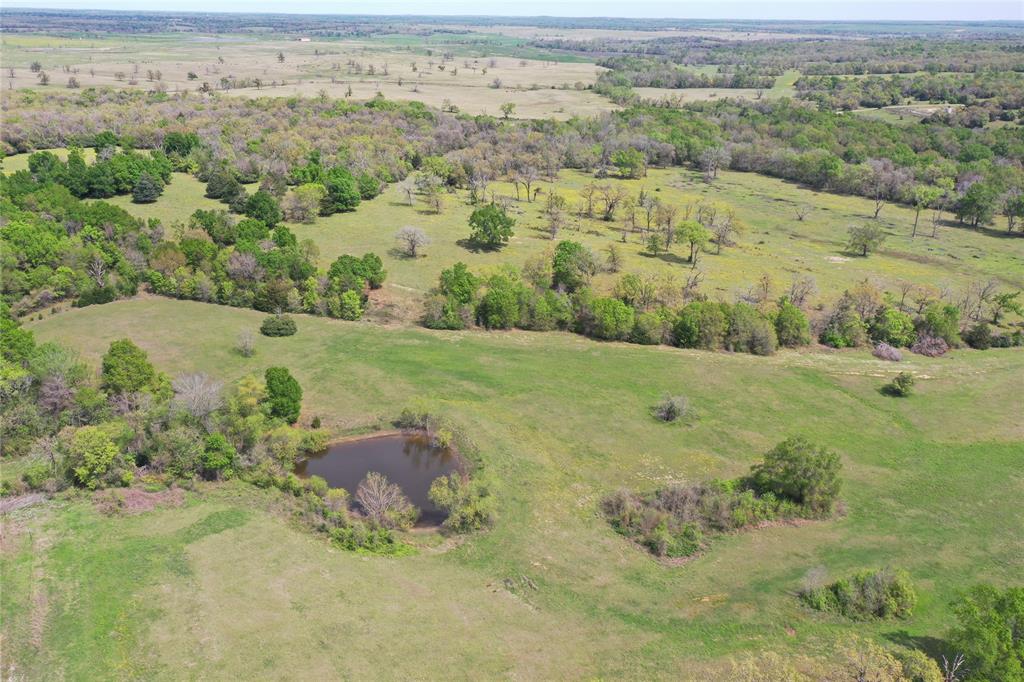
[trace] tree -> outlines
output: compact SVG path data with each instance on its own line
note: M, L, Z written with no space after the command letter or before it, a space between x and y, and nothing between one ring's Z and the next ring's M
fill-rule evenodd
M337 212L345 212L355 210L361 199L358 185L354 177L345 167L336 166L327 170L324 174L323 181L327 194L321 207L321 214L330 215Z
M997 190L990 182L978 181L971 184L961 196L956 200L954 208L960 221L967 222L973 227L977 228L982 225L991 222L998 204L999 195Z
M728 323L727 317L722 304L709 301L695 301L684 306L680 312L673 329L675 344L681 347L714 350L722 347Z
M461 304L467 304L471 303L480 285L479 279L470 272L465 263L458 262L451 267L441 271L439 286L440 292L445 296Z
M234 464L237 454L236 448L227 439L223 434L215 432L207 436L204 442L200 463L203 475L209 478L216 478L224 472L230 471Z
M133 474L129 467L133 464L121 451L105 426L85 426L76 430L64 448L64 465L75 482L92 490L107 484L127 485L133 480Z
M163 185L161 181L154 179L148 172L142 172L135 184L132 190L132 199L134 203L152 203L156 201L162 193L163 189Z
M943 190L937 187L929 185L918 185L914 190L914 199L915 217L913 225L912 237L916 237L921 212L940 198L943 194Z
M178 377L172 383L174 394L173 404L175 408L188 414L208 428L210 416L224 405L223 392L223 383L216 380L203 373L190 373Z
M611 162L618 170L621 177L626 178L638 178L646 176L647 172L646 157L642 152L634 148L630 148L619 150L613 153L611 157Z
M499 108L502 113L503 118L507 120L511 116L515 109L516 104L509 102L501 104Z
M295 188L283 201L283 211L287 220L295 222L310 223L314 222L315 218L319 213L323 202L327 195L327 189L320 183L305 183Z
M879 308L869 324L869 336L873 341L885 343L897 347L910 347L916 339L916 334L913 322L909 315L890 306L886 305Z
M301 410L302 392L301 386L285 367L269 367L265 373L265 380L268 406L270 415L282 419L291 425L297 421Z
M595 298L589 304L589 318L585 324L584 332L589 336L600 339L611 340L623 340L627 338L634 325L635 315L634 310L617 298Z
M244 213L248 217L262 222L267 226L272 228L283 219L282 212L275 198L267 192L260 190L251 195L246 201Z
M952 604L958 623L951 631L949 639L955 650L963 653L967 672L966 680L980 682L984 681L1021 682L1024 678L1024 630L1021 626L1024 621L1024 587L1011 587L1001 591L991 585L981 584L973 588L959 600Z
M552 283L556 288L560 287L567 291L571 292L587 285L597 269L592 253L583 245L574 241L561 241L556 245L552 259Z
M354 499L360 506L373 524L387 528L408 528L412 526L419 514L418 510L411 504L398 485L390 482L384 475L377 472L369 472L357 488Z
M848 237L847 250L854 253L858 253L863 257L867 257L871 251L877 250L885 240L886 236L880 227L874 224L866 224L859 226L850 226L848 230Z
M774 324L779 344L788 347L808 345L811 339L809 322L804 312L784 297L780 302L778 311L774 315Z
M690 251L689 260L691 268L696 267L700 250L706 246L710 239L711 235L709 231L699 222L695 220L685 220L679 224L676 231L678 238L689 246Z
M102 361L102 383L104 388L114 394L134 393L152 388L157 378L157 374L146 353L129 339L122 339L112 342Z
M896 397L906 397L911 394L915 381L913 375L908 372L900 372L894 377L892 381L883 387L883 392L888 395Z
M493 203L487 205L474 210L470 217L469 222L471 229L470 240L477 244L489 248L496 248L507 242L513 234L514 219L507 215L505 211Z
M992 323L998 325L1003 315L1008 312L1016 313L1017 315L1024 316L1024 305L1016 300L1022 293L1019 291L1015 292L1004 292L996 294L991 301Z
M467 477L457 472L453 472L448 476L440 476L433 481L428 493L430 501L447 511L448 515L443 524L445 528L458 533L464 533L483 528L491 524L492 518L492 508L491 499L485 490Z
M296 324L290 316L281 314L277 314L264 319L260 327L260 331L264 336L273 337L281 337L294 335L297 330Z
M838 496L841 485L839 474L841 463L836 453L811 443L802 436L787 438L766 454L763 462L752 467L748 481L752 488L760 494L772 493L781 498L790 500L817 513L830 513Z
M409 226L407 226L400 229L395 235L396 240L404 246L404 250L407 256L411 258L416 258L420 248L430 243L430 239L422 229Z

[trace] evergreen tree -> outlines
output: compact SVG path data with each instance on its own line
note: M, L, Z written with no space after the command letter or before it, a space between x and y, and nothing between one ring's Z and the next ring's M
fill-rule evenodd
M149 173L142 172L132 191L132 199L134 203L152 203L156 201L162 193L163 189L162 183L150 176Z

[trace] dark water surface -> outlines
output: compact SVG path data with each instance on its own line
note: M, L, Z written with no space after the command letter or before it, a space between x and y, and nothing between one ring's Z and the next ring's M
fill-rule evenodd
M416 525L439 525L446 517L446 513L431 503L428 497L429 488L436 478L460 470L460 459L450 449L433 447L428 438L422 435L393 435L366 438L330 445L327 450L298 463L294 473L303 478L315 475L324 478L332 488L345 488L352 496L367 473L374 471L381 473L391 482L399 485L407 497L422 512Z

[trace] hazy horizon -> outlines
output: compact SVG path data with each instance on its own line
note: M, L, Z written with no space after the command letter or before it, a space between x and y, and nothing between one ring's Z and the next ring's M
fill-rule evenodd
M128 0L42 0L36 3L29 0L8 9L26 9L199 12L355 15L468 16L525 17L537 16L574 18L609 17L661 19L856 21L1024 21L1024 3L1014 0L981 0L967 5L949 0L887 2L879 0L852 3L847 0L780 0L776 2L758 2L754 0L723 0L716 2L671 2L663 0L640 0L626 5L608 0L565 0L557 3L526 0L515 4L458 0L435 0L425 13L423 5L409 0L379 0L361 3L356 7L325 0L300 0L286 4L271 0L217 0L213 3L194 0L168 0L156 8L140 7L139 3Z

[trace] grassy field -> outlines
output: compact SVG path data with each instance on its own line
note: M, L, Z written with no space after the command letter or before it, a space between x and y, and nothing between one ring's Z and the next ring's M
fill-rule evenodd
M194 90L206 82L219 90L222 77L235 81L261 79L263 86L233 87L229 93L247 97L317 96L322 90L332 97L366 100L380 93L391 99L421 101L439 108L447 100L468 113L499 115L501 103L516 103L518 117L567 118L573 115L590 115L616 108L609 100L574 85L592 85L601 69L591 62L524 46L522 39L482 34L445 34L443 38L424 40L423 36L395 35L340 39L320 38L304 42L282 36L226 35L74 36L14 35L0 37L0 50L5 68L13 68L13 79L5 73L5 87L64 90L73 75L83 88L100 86L151 89L159 82L169 91ZM50 85L42 87L28 66L37 60L50 78ZM452 53L455 60L443 63L441 54ZM496 78L501 87L493 87Z
M195 303L148 298L70 311L31 324L38 338L72 344L94 365L112 339L131 336L170 374L202 369L228 381L272 364L288 366L305 388L303 422L318 414L336 432L378 424L412 402L446 415L473 433L499 503L497 527L444 552L431 542L415 556L392 560L341 553L273 513L273 500L236 483L190 496L184 505L125 518L103 518L86 499L19 510L9 519L4 536L3 638L12 670L25 677L118 677L226 679L360 677L709 679L729 657L757 648L826 656L851 633L938 650L951 618L947 603L965 586L983 579L1004 585L1024 573L1024 510L1007 502L1024 496L1024 426L1017 417L1024 355L1018 351L959 352L934 360L916 357L895 367L862 352L782 353L770 358L598 343L567 334L432 332L299 316L296 337L258 340L256 356L245 360L230 350L238 329L257 327L261 314ZM828 522L768 528L718 539L708 555L681 566L665 567L618 537L597 514L598 499L615 488L740 474L776 441L798 433L838 450L844 462L846 517ZM913 618L899 623L854 623L804 610L793 596L805 571L821 564L834 576L890 564L908 569L922 596ZM665 392L686 394L699 414L691 426L659 424L649 416L650 406ZM918 391L909 399L886 398L878 389L898 369L918 376Z

